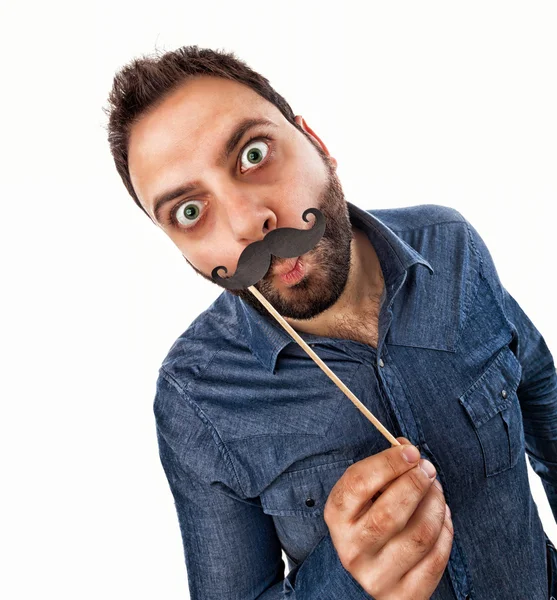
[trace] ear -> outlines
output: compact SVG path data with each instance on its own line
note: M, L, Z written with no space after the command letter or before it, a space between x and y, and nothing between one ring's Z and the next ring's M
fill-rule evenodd
M302 116L298 115L295 118L296 123L302 127L310 136L314 138L316 142L323 150L328 157L331 163L336 170L337 166L337 160L331 156L326 146L323 142L311 128L306 122Z

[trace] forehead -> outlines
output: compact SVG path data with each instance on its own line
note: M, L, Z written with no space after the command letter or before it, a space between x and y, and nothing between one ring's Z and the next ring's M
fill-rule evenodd
M142 204L149 210L154 196L164 188L196 178L203 168L215 159L230 132L238 122L244 118L267 117L282 127L287 121L279 110L249 87L238 82L218 77L201 76L190 80L175 90L158 105L146 113L131 127L128 151L128 163L132 185Z

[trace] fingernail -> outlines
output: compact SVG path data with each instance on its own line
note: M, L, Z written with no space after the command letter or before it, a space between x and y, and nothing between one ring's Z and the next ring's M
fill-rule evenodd
M420 462L420 466L425 473L426 473L429 478L432 478L436 476L436 470L432 463L426 459L422 459Z
M441 490L439 491L443 491L443 489L442 485L439 480L435 479L436 480L432 483L437 487Z
M403 455L405 459L406 460L411 463L417 461L420 457L420 453L416 447L412 446L407 446L403 451Z
M451 511L448 505L449 504L444 505L446 506L446 513L449 518L451 515Z

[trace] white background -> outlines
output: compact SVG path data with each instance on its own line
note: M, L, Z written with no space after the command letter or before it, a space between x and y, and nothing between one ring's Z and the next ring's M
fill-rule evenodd
M338 171L347 199L365 209L434 203L456 207L483 235L505 284L543 334L552 352L557 355L557 322L555 318L555 205L557 198L557 9L554 2L288 2L173 2L3 2L0 7L2 76L1 107L2 296L2 356L0 440L2 457L1 533L2 569L0 596L7 599L55 598L59 599L188 598L178 523L171 494L158 457L152 407L157 369L175 338L223 291L194 273L168 238L132 202L114 168L106 139L104 107L115 71L136 56L189 44L231 50L266 77L322 139L339 164ZM557 528L540 482L528 464L533 492L547 534L557 542Z

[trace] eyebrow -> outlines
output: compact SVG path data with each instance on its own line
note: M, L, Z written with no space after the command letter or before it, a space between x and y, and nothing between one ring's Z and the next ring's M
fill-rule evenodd
M229 136L219 156L218 161L221 164L228 160L230 156L247 131L257 126L267 125L278 127L274 122L266 118L246 118L239 122L235 127ZM197 183L193 182L182 185L158 195L154 198L153 211L156 219L160 224L159 215L163 206L180 196L188 194L197 187Z

